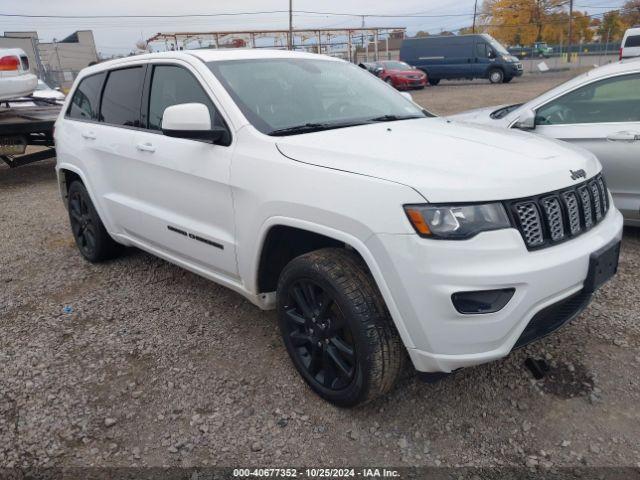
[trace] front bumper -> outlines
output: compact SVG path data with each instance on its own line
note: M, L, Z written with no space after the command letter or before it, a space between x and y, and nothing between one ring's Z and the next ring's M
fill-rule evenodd
M393 83L396 88L401 89L421 88L425 87L427 81L426 76L419 79L414 79L402 77L393 77Z
M522 76L524 71L523 64L521 63L512 63L514 64L510 64L510 66L507 70L507 75L510 76L514 77L518 77Z
M612 207L606 217L593 229L568 242L536 251L528 251L520 234L515 228L486 232L464 241L429 240L411 234L405 235L379 234L370 238L367 244L380 263L380 267L401 318L393 318L402 324L403 339L416 369L423 372L446 372L499 359L509 354L534 316L546 308L582 291L588 271L590 254L622 236L622 215ZM457 312L451 301L451 295L459 291L510 288L517 289L508 304L500 311L488 314L465 315Z

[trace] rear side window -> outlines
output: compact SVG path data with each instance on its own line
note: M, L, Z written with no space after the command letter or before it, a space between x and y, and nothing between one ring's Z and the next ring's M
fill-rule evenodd
M208 107L211 117L211 126L223 126L224 122L217 113L213 103L200 84L192 74L182 67L170 65L156 65L153 70L150 92L148 115L148 128L152 130L161 130L162 117L165 109L169 106L186 103L202 103Z
M105 76L104 72L89 76L81 80L73 95L68 112L68 117L73 119L98 120L99 103L100 93Z
M144 76L144 68L141 66L138 67L128 68L110 71L104 89L100 113L100 121L115 125L140 127L140 109Z
M628 37L625 42L624 47L640 47L640 35L634 35Z

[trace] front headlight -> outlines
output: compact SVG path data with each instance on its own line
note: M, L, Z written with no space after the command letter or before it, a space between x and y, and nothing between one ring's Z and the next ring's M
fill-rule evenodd
M487 204L457 205L405 205L404 209L413 227L420 236L428 238L453 239L466 239L472 237L481 232L506 228L510 228L511 224L502 203L489 203Z

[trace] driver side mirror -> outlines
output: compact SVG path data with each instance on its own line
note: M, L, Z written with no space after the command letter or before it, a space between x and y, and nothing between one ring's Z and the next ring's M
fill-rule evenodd
M535 124L536 116L535 111L531 109L526 109L520 116L517 121L513 124L513 128L516 128L524 130L530 130L535 129Z
M489 49L487 55L489 59L495 59L496 57L496 53L493 49Z
M379 76L384 70L382 67L376 67L374 71L375 75Z
M187 103L169 106L165 109L163 114L161 127L163 134L170 137L208 141L215 144L228 144L229 132L224 128L211 125L211 119L209 110L207 106L201 103Z

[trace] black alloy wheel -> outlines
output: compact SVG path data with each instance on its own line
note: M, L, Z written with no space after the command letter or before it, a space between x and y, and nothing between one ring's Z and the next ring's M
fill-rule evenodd
M95 255L97 243L96 238L97 237L96 228L92 218L87 200L81 190L74 190L69 197L69 214L72 231L77 245L81 252L86 257L92 257Z
M354 381L357 365L356 349L353 335L345 318L332 295L311 279L301 278L292 283L288 289L285 304L285 312L287 323L287 334L285 339L296 356L296 363L304 368L312 382L326 389L337 391L347 388Z
M295 367L303 379L319 396L341 407L350 407L368 402L390 391L398 379L406 357L406 351L374 281L364 262L356 253L343 248L324 248L293 258L281 272L276 292L279 328L287 351Z
M113 240L104 226L92 202L89 194L83 183L77 180L71 183L68 190L68 211L71 228L77 247L84 258L91 262L99 262L117 257L122 252L122 246Z

